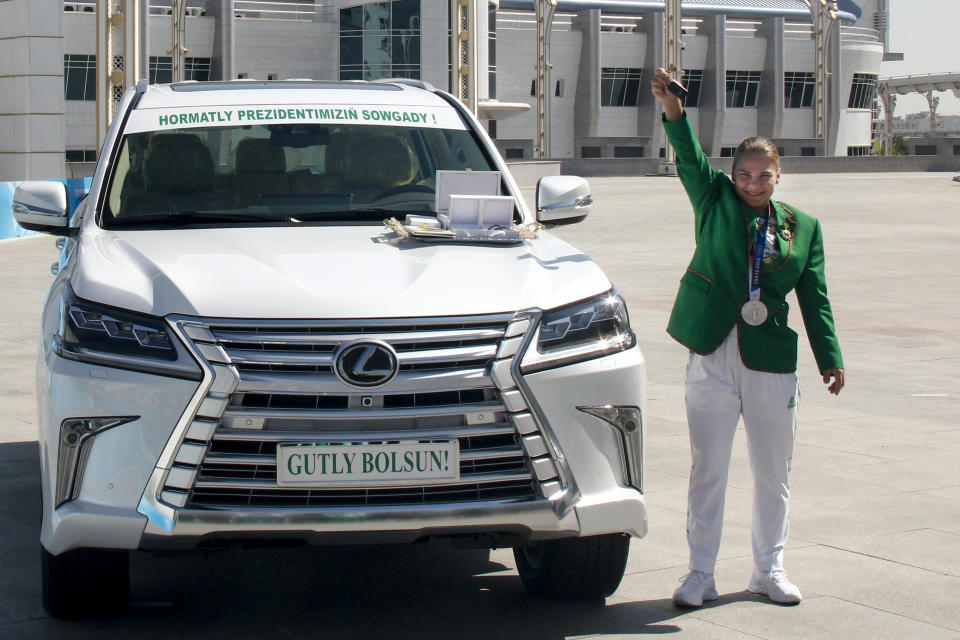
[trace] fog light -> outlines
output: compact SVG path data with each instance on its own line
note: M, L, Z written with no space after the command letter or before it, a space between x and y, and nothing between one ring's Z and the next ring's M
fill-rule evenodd
M140 416L124 416L122 417L78 418L67 419L62 422L58 460L56 503L54 507L59 507L64 503L77 497L80 485L94 437L108 429L137 420Z
M590 407L585 406L577 407L579 411L598 417L614 427L619 432L628 484L643 493L643 430L642 413L638 407L628 406L603 405Z

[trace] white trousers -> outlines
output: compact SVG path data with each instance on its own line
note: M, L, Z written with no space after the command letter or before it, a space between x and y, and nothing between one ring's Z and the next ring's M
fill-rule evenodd
M717 350L706 356L691 353L686 379L686 406L691 443L692 461L688 500L687 538L690 551L690 569L712 573L717 560L721 537L725 495L734 434L741 414L744 422L753 481L752 544L755 568L761 571L781 570L783 551L788 535L789 475L795 434L799 386L797 373L782 374L754 371L745 367L740 357L737 331L735 327Z

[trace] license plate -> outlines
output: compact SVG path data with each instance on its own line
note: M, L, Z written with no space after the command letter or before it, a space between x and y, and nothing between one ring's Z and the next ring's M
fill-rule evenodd
M277 484L281 486L311 486L386 485L428 483L459 479L459 441L453 440L433 442L406 442L382 444L282 443L277 446Z

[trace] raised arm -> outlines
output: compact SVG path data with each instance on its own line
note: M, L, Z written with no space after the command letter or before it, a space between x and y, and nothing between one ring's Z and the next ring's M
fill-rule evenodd
M678 122L684 118L684 112L682 104L679 98L666 89L672 78L663 68L657 68L652 83L652 91L654 96L663 104L666 120L669 122Z
M727 179L722 172L713 169L693 133L679 98L666 89L672 78L664 69L658 68L652 81L652 94L662 103L664 110L664 125L667 136L676 153L678 174L692 204L696 215L696 228L699 235L705 215L710 211L718 196L718 181Z

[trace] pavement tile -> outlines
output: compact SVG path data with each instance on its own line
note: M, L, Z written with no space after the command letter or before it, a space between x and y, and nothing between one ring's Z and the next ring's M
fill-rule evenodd
M27 615L20 611L0 603L0 637L9 638L4 632L5 629L10 627L14 623L18 623L26 621L30 619Z
M845 549L858 553L956 578L960 578L960 532L925 528L895 533L851 538L845 541Z
M945 488L956 485L957 480L955 463L950 463L950 456L946 456L947 460L920 462L884 462L860 465L855 467L841 465L834 468L833 473L841 477L874 484L877 488L877 493L884 494L906 492L918 492Z
M37 429L34 409L34 416L27 420L16 419L11 417L5 416L0 417L0 452L5 443L17 443L32 440L36 443L37 433Z
M846 540L871 535L895 534L922 528L930 528L955 532L960 526L960 511L951 503L937 497L916 493L879 494L867 497L841 497L819 504L815 510L806 509L792 510L790 519L791 535L796 535L808 540L839 546Z
M22 621L18 621L7 624L0 623L0 636L5 640L61 640L66 637L60 631L56 631L45 625L39 620L29 618Z
M941 571L932 571L842 549L816 545L790 551L787 562L790 576L806 595L824 595L930 626L929 630L902 634L898 637L938 637L924 635L937 627L952 631L954 636L960 632L960 616L956 596L960 588L960 577L946 575ZM868 617L876 623L875 630L883 637L897 637L882 634L882 626L889 624L893 629L901 626L893 620L872 614Z
M808 640L812 638L830 638L840 640L902 640L906 638L921 638L925 640L952 639L956 637L955 631L833 597L808 597L797 607L783 607L759 598L751 599L728 606L712 606L701 610L694 614L697 618L740 631L753 637L774 640Z
M960 502L960 485L953 486L935 489L920 491L919 493L935 497L942 498L955 502Z
M849 429L817 424L800 424L799 429L802 433L802 446L808 447L815 456L818 449L842 453L851 453L855 451L857 455L873 457L878 461L923 461L945 454L943 448L934 443L923 442L911 439L901 430L899 434L890 432L880 433L863 432L862 437L852 442Z

